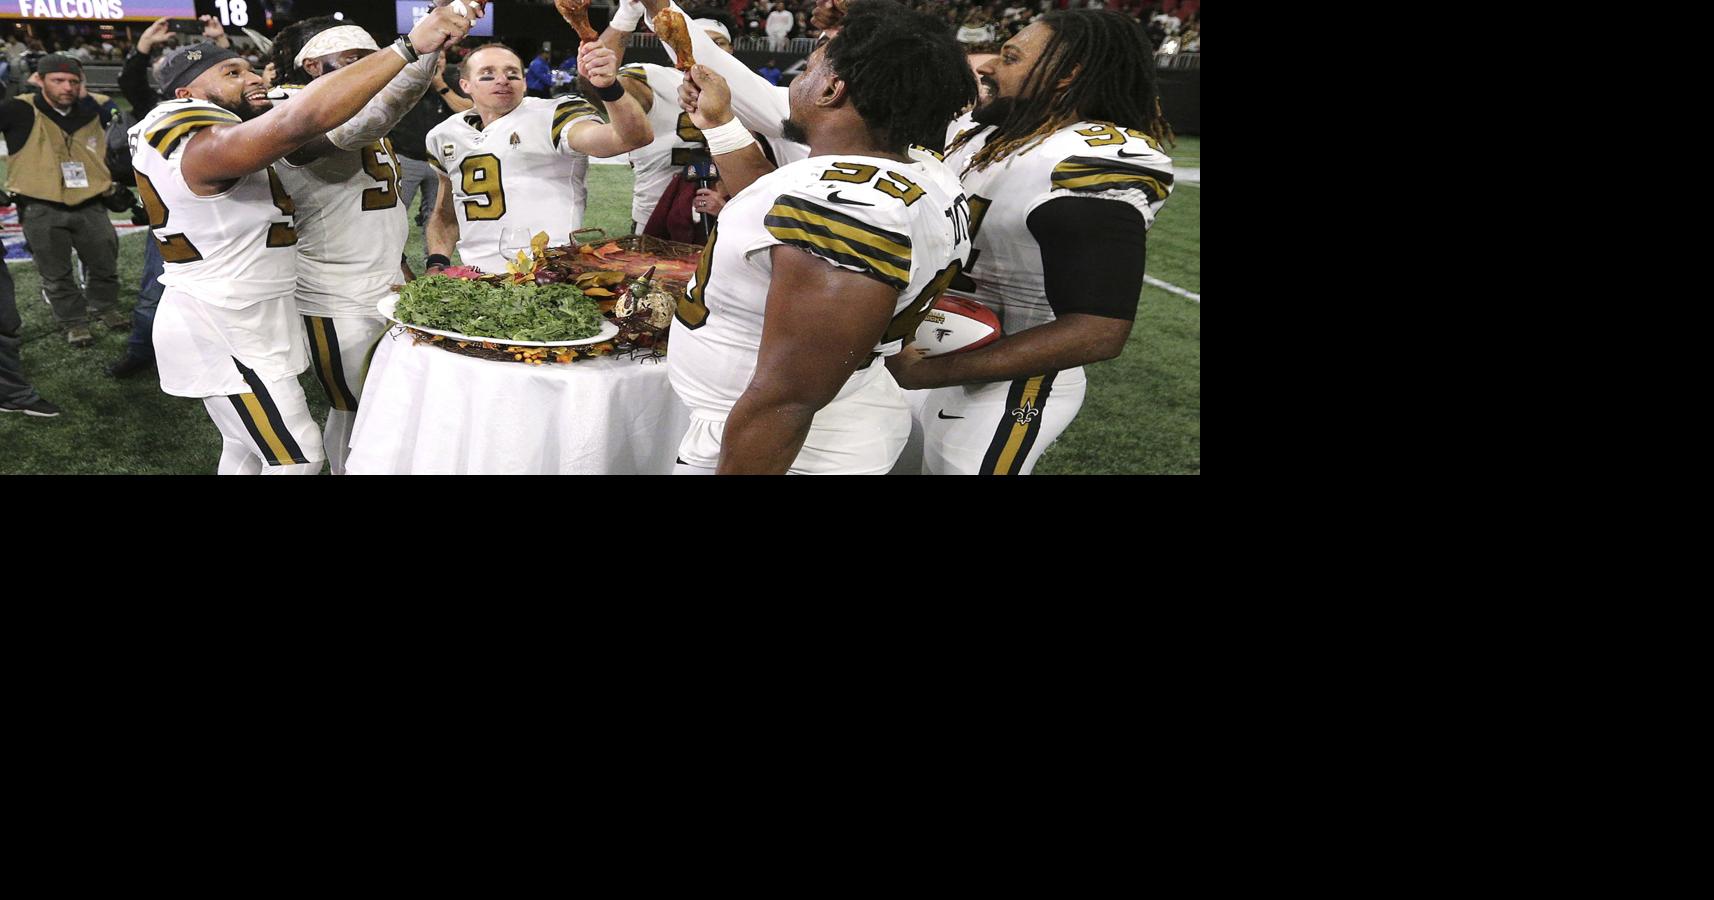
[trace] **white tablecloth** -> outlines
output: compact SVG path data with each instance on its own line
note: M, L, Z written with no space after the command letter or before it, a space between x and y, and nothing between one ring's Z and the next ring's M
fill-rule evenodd
M477 359L414 343L395 328L380 340L361 396L347 467L351 474L671 474L679 441L689 426L688 412L670 388L666 361L641 362L619 355L567 364L534 365Z

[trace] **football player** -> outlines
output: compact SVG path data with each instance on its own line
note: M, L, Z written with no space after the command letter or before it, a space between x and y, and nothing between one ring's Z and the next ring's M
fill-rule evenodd
M700 29L690 28L693 53L698 63L717 74L726 82L735 116L744 126L768 139L784 139L780 126L790 116L789 88L772 84L712 40L706 40ZM814 14L816 22L827 21L827 25L817 24L830 36L838 33L837 22L844 16L844 0L820 0ZM670 9L689 18L675 1L669 0L633 0L644 9L644 18L652 24L654 16L663 10ZM772 148L781 155L781 163L803 159L808 149L783 142L772 142ZM687 108L694 103L695 85L681 86L680 103ZM631 3L624 2L615 17L616 22L625 22ZM667 54L676 61L676 53L668 43L662 42Z
M440 171L440 190L427 230L427 268L431 274L448 265L455 242L463 263L491 272L506 272L506 264L535 233L547 232L553 245L568 243L572 232L581 227L586 195L588 156L611 157L648 145L653 137L646 112L616 83L618 62L612 50L595 42L585 42L578 49L578 72L597 88L612 121L605 124L590 103L574 93L558 99L526 98L522 59L503 44L488 44L467 55L460 68L461 88L475 104L470 112L454 115L430 131L425 141L431 164Z
M351 119L411 61L463 39L471 20L451 6L434 10L387 52L373 54L306 87L292 102L273 109L260 77L241 56L212 44L196 44L173 55L162 68L162 93L177 98L160 103L128 133L141 197L167 267L160 281L165 287L153 333L162 389L171 395L201 398L223 437L221 474L316 474L323 461L321 438L296 377L309 366L303 333L295 308L297 239L292 220L296 208L270 164Z
M366 370L366 356L389 323L377 310L377 303L391 295L391 286L402 281L400 263L409 228L407 213L399 198L400 163L385 135L421 99L442 61L438 50L405 67L355 118L286 158L274 168L295 204L298 240L297 307L306 329L312 366L331 406L322 436L331 473L342 474ZM274 65L285 81L268 95L276 103L288 101L315 79L329 76L379 50L368 31L329 16L296 23L281 32L274 44Z
M910 431L909 407L879 359L900 350L968 254L968 206L954 175L934 158L910 155L912 137L951 118L975 98L975 82L948 27L887 0L853 2L841 33L812 54L790 89L791 118L780 127L786 137L808 145L810 157L771 171L746 126L733 117L724 79L699 64L688 74L700 87L690 116L703 132L734 196L723 212L676 317L670 374L674 389L691 410L691 426L680 445L678 473L882 474L892 466Z
M684 75L673 67L642 63L625 64L619 69L620 85L647 112L654 137L650 144L631 153L630 158L634 173L633 210L633 233L640 233L675 175L692 162L709 160L706 143L685 112L678 106L678 90ZM705 32L712 42L730 53L732 48L729 25L713 16L730 19L725 13L698 13L699 17L690 21L690 28ZM602 33L601 43L613 50L619 60L623 61L625 40L637 22L616 17Z
M1129 337L1144 276L1146 233L1173 186L1172 163L1162 148L1172 137L1158 105L1152 48L1139 22L1114 10L1082 9L1050 12L1005 43L1000 56L979 68L990 98L949 129L946 162L959 172L972 208L973 255L964 271L976 296L999 315L1005 336L982 349L924 359L913 347L887 361L902 388L935 390L913 398L924 439L923 470L930 474L1026 474L1078 412L1086 390L1082 366L1120 355Z

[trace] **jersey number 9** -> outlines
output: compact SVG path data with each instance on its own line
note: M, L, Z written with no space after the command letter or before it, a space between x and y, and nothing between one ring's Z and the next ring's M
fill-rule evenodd
M502 218L506 211L506 201L501 179L501 161L493 154L480 154L465 158L461 164L461 190L469 199L462 201L466 221L490 221Z

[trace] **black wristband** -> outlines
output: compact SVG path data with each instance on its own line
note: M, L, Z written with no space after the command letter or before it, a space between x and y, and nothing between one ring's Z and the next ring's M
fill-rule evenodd
M604 102L616 101L626 94L623 87L617 80L613 84L607 87L596 87L595 92Z
M446 255L438 254L428 254L425 258L425 270L433 267L437 265L444 268L451 265L451 261Z

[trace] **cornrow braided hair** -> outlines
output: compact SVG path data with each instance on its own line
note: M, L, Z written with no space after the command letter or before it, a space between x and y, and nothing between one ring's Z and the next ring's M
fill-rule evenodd
M1077 121L1098 121L1145 132L1157 146L1172 146L1176 140L1160 106L1152 47L1139 21L1112 9L1079 9L1052 11L1038 20L1053 30L1006 118L996 126L983 147L973 155L965 171L979 171L1013 154L1024 152ZM949 153L970 142L983 128L974 128L959 137L948 149ZM1072 80L1064 90L1053 87L1068 76Z

